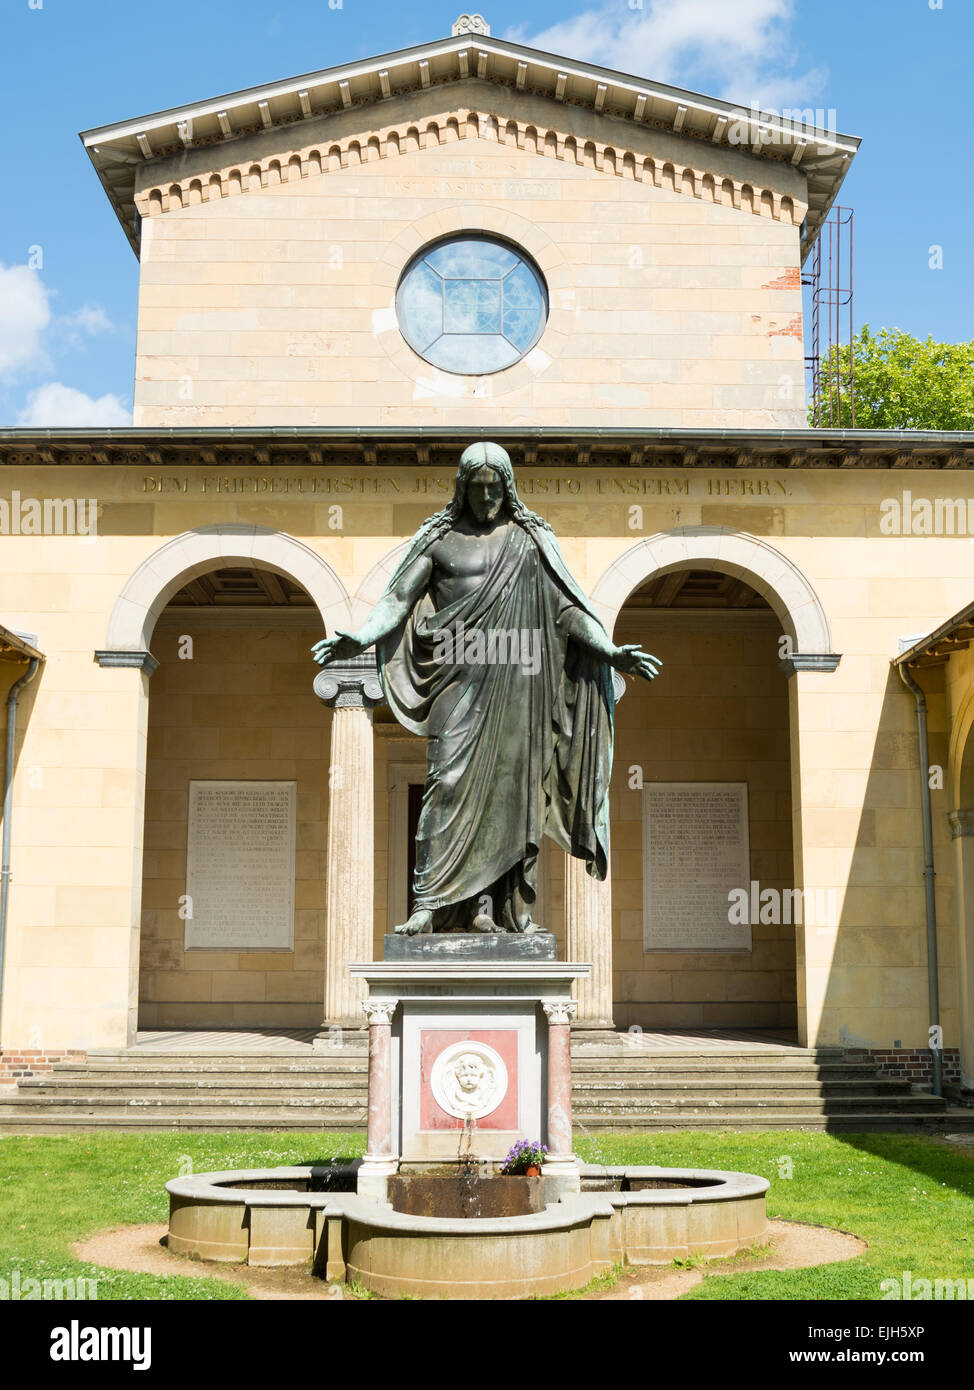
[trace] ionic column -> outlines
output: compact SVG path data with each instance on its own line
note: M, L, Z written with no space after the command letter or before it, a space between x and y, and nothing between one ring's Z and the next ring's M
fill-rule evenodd
M398 1159L393 1141L392 1118L392 1020L398 1003L396 999L365 999L361 1006L368 1019L369 1033L367 1150L358 1174L357 1192L385 1201L387 1179L397 1171Z
M576 1030L594 1029L613 1030L611 876L603 882L593 878L587 873L584 859L566 855L565 905L568 961L591 962L592 969L588 976L576 980L577 1011Z
M569 961L589 962L592 968L587 977L579 977L575 983L575 997L578 1005L575 1032L598 1030L613 1032L611 858L608 843L606 847L607 877L603 882L588 875L584 859L566 855L565 900L567 957ZM614 702L619 703L627 689L625 677L619 671L612 671Z
M571 1049L571 1022L576 1013L576 1002L570 999L542 1000L542 1006L548 1021L547 1078L547 1138L549 1151L543 1169L544 1176L565 1177L567 1186L578 1186L578 1167L572 1148Z
M349 976L348 962L372 960L374 921L374 789L372 708L383 699L372 655L367 655L327 667L315 678L315 694L332 709L326 872L326 956L324 990L325 1028L361 1029L361 1011L365 982Z

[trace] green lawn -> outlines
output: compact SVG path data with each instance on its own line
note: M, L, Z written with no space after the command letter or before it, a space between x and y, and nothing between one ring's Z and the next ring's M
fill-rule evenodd
M770 1217L815 1223L848 1231L868 1242L869 1250L856 1260L804 1270L756 1272L706 1279L685 1299L880 1299L880 1281L911 1271L914 1278L974 1278L974 1150L963 1150L933 1139L891 1134L835 1135L786 1131L770 1133L695 1132L654 1135L590 1136L577 1139L576 1150L591 1161L719 1168L752 1172L770 1179L767 1207Z
M578 1135L576 1149L588 1161L738 1169L761 1174L772 1182L767 1205L771 1216L823 1224L855 1233L870 1244L865 1256L850 1262L791 1272L757 1272L706 1279L688 1298L749 1299L878 1299L881 1280L910 1270L914 1278L974 1278L974 1152L913 1136L686 1132L660 1135ZM180 1172L314 1162L359 1155L365 1147L362 1134L288 1135L235 1133L204 1135L166 1133L30 1137L0 1136L0 1278L42 1279L97 1278L100 1299L237 1299L247 1297L240 1287L203 1276L149 1276L113 1271L78 1262L69 1253L69 1244L104 1227L165 1221L169 1207L163 1183Z

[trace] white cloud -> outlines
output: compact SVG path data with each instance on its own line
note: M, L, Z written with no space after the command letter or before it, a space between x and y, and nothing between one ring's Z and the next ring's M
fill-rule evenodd
M775 109L807 105L821 94L829 73L820 67L796 73L797 55L791 33L795 7L794 0L642 0L641 6L633 9L623 0L584 11L536 34L525 25L507 32L506 37L555 54L570 56L672 85L704 91L741 104Z
M98 304L85 304L80 308L66 315L56 317L52 327L53 333L58 335L60 346L76 347L86 337L104 333L112 333L118 331L116 325L112 323L103 307Z
M99 398L94 398L77 389L55 382L50 382L31 392L28 397L26 408L19 413L17 425L24 428L92 427L102 428L131 425L131 412L115 394L107 394Z
M51 306L57 292L49 289L35 269L28 265L7 266L0 262L0 386L10 386L26 376L53 375L56 369L51 358L80 347L93 336L120 331L100 304L88 303L64 315L53 315ZM57 427L107 427L131 424L131 413L118 396L110 393L97 398L56 381L48 381L30 392L17 418L18 425L30 428Z
M51 320L49 293L37 273L26 265L8 267L0 263L0 378L9 378L24 370L47 370L51 364L44 346L44 336Z

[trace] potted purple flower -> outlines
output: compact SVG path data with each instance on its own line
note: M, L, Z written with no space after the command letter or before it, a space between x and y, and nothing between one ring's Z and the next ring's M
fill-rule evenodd
M502 1175L515 1175L533 1177L540 1176L542 1163L548 1152L547 1147L538 1140L530 1141L521 1139L517 1141L510 1150L501 1169Z

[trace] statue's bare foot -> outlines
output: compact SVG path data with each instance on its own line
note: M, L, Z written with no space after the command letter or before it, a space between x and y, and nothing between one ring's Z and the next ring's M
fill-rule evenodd
M537 934L546 932L544 926L529 919L527 923L519 928L522 934Z
M470 930L485 933L496 933L502 930L497 925L492 918L483 913L478 913L473 919L470 925Z
M430 910L417 909L406 922L395 927L395 933L408 935L421 934L427 934L432 932L433 915Z
M535 922L531 919L530 914L527 912L517 916L516 921L517 924L516 929L519 934L536 934L545 932L545 928L540 924Z

